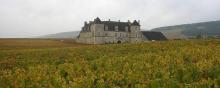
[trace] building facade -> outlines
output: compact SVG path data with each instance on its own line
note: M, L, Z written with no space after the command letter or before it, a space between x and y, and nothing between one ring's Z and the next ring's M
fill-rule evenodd
M106 44L119 43L132 42L130 43L142 42L143 40L143 35L140 29L140 22L137 22L135 19L133 22L127 21L129 22L111 21L101 21L98 17L92 21L88 22L90 23L85 22L79 35L76 40L78 43L95 44Z

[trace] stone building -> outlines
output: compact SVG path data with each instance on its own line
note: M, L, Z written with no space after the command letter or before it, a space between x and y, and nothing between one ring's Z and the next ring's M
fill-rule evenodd
M101 21L98 17L92 21L88 22L90 23L85 22L79 35L77 38L77 42L81 43L92 44L103 44L120 43L129 42L133 43L138 42L142 42L143 40L143 35L140 29L140 22L137 22L135 19L133 22L127 21L129 22L111 21Z

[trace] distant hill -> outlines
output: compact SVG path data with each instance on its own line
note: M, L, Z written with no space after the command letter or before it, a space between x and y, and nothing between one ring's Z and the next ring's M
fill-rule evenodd
M212 21L208 22L196 23L191 24L187 24L172 26L163 27L152 29L152 31L159 31L163 33L167 38L172 39L177 39L190 38L194 38L199 35L210 37L215 37L220 36L220 21Z
M181 39L190 38L194 38L199 35L210 37L214 37L218 36L219 38L220 34L220 21L211 21L209 22L196 23L190 24L186 24L173 26L161 27L150 30L153 31L157 31L161 32L169 39ZM72 31L70 32L63 32L61 33L51 34L37 37L40 38L76 38L78 36L79 32L80 31Z
M54 34L50 34L37 37L39 38L76 38L78 36L79 32L80 31L73 31L69 32L63 32Z

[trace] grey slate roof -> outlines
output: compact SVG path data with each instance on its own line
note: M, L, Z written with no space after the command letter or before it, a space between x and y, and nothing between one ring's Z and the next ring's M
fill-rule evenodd
M84 27L82 27L82 32L92 31L90 29L91 24L95 23L96 24L104 24L105 28L104 26L105 29L107 25L108 29L107 31L116 31L115 28L117 25L118 27L118 31L126 31L126 27L128 27L128 32L130 32L130 27L131 25L136 26L140 26L140 24L135 20L133 23L127 22L111 21L101 21L97 16L96 20L95 18L93 22L92 20L91 22L87 24L86 21Z
M94 23L99 23L97 24L102 23L100 19L97 17L98 18L94 19Z
M126 31L126 27L128 27L128 31L130 31L130 26L128 22L123 22L109 21L102 21L102 22L106 28L106 25L108 27L108 31L116 31L115 28L115 26L118 26L118 31Z
M146 39L147 38L149 40L167 40L167 39L161 32L151 31L142 31L142 33Z
M132 24L132 25L139 26L141 25L135 20L134 21Z
M83 26L81 32L90 32L91 31L90 28L91 24L85 24L84 27Z

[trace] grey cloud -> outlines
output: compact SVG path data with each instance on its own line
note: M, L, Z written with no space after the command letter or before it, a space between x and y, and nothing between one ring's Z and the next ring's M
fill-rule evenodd
M82 26L84 21L92 20L98 16L103 20L109 20L107 19L124 21L131 20L141 20L142 29L143 28L148 30L152 28L171 25L200 22L216 20L220 20L220 0L0 0L0 37L22 37L35 36L47 34L60 32L80 30L81 26Z

